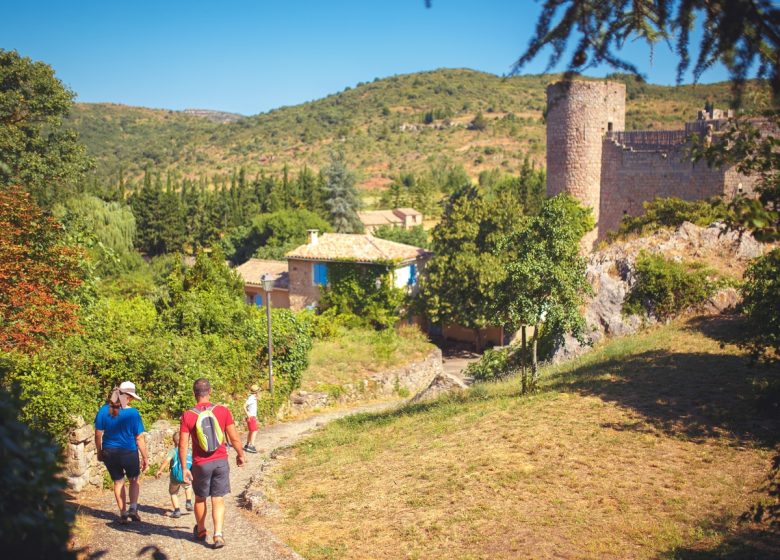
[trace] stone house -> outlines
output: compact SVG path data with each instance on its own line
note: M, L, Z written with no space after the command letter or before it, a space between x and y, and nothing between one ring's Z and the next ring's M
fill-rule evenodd
M270 274L274 279L274 285L271 295L271 302L272 308L290 308L288 265L286 261L262 260L253 258L239 266L235 270L245 282L245 302L262 308L266 301L266 295L262 285L262 279L265 274Z
M351 263L357 266L376 266L394 263L394 280L397 287L407 287L414 291L421 270L432 253L421 248L373 237L369 234L351 234L325 233L321 235L315 230L310 230L307 244L300 246L287 254L289 282L289 307L294 310L317 306L320 296L320 288L328 285L328 266L332 263Z
M408 229L423 224L423 214L412 208L398 208L391 210L383 210L358 212L358 217L363 224L364 228L367 233L372 233L381 226L386 225Z

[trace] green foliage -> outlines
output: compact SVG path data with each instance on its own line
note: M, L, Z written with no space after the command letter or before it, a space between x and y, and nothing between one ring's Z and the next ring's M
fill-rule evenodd
M476 381L495 381L509 376L516 373L518 365L514 354L517 349L505 348L499 349L487 349L478 361L470 363L465 370L464 374L471 377Z
M54 201L62 199L68 192L72 192L89 166L84 147L77 142L77 136L75 132L62 126L63 119L70 109L74 95L54 75L52 68L42 62L34 62L29 58L20 56L17 52L0 49L0 151L2 162L0 166L0 187L23 185L45 207L49 207Z
M655 231L661 228L677 228L685 222L690 222L701 227L705 227L715 222L728 220L730 213L728 208L721 198L716 198L709 200L685 201L675 197L659 198L642 203L645 210L642 216L623 216L618 232L612 236L618 238L633 234L641 235Z
M469 128L473 130L479 131L483 131L487 129L487 121L482 113L483 112L478 112L469 124Z
M223 240L223 244L231 249L228 255L231 261L235 263L243 263L252 257L282 259L286 253L298 246L305 243L307 238L307 230L314 229L326 232L331 230L330 224L318 215L308 210L298 209L294 210L282 210L277 212L261 215L253 219L249 228L236 230L233 237Z
M329 285L322 290L319 306L324 315L331 317L340 317L341 321L356 325L370 325L378 329L386 329L393 326L398 321L405 295L403 290L394 286L393 265L366 265L354 263L329 263L328 268Z
M343 152L332 152L330 163L325 172L327 181L323 188L323 201L328 215L328 219L337 233L359 233L363 231L363 226L358 217L357 212L360 207L360 199L357 192L354 175L347 169Z
M405 244L428 249L430 245L428 234L425 230L422 225L407 229L386 225L384 225L374 230L373 235L376 237Z
M418 303L426 315L434 322L448 322L462 325L467 328L479 329L496 324L494 303L498 295L498 288L505 278L504 261L505 256L498 250L499 243L512 229L515 223L522 215L522 210L512 196L503 195L487 198L483 190L475 186L467 185L455 192L448 200L441 221L433 230L432 239L434 255L426 266L426 272L421 281Z
M65 484L59 463L60 449L48 435L31 427L18 418L20 404L16 396L9 392L5 372L6 366L0 362L0 458L0 483L4 489L3 498L0 502L0 542L5 556L11 558L44 558L63 559L76 557L68 549L70 526L73 517L65 502Z
M685 263L669 260L660 255L651 254L643 251L637 256L636 267L636 281L624 303L624 312L634 314L644 313L662 320L670 318L688 309L701 305L718 290L719 283L712 278L713 271L697 263Z
M746 281L742 289L743 297L743 312L748 316L748 341L746 345L755 359L763 358L768 361L780 359L780 249L776 248L765 255L753 261L745 274Z

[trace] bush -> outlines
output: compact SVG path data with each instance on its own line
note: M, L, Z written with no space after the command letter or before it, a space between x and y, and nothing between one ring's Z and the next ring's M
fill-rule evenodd
M713 271L697 263L679 263L643 251L637 256L636 267L637 279L629 295L624 302L623 311L629 314L645 314L654 316L662 321L688 309L701 305L716 292L723 283L712 279Z
M4 490L0 506L0 542L5 558L46 558L59 559L76 557L67 548L69 537L69 524L72 520L72 513L66 508L64 491L65 485L58 459L61 451L50 437L19 420L19 400L4 387L0 387L0 482ZM3 377L3 386L8 381Z
M506 377L516 372L518 365L518 358L519 352L515 352L515 349L509 348L489 349L485 351L479 361L470 363L465 370L465 375L470 376L477 381L495 381Z
M383 225L375 230L372 234L376 237L427 249L431 247L428 234L424 229L422 225L407 229L387 225Z
M673 197L669 198L659 198L643 203L645 213L639 217L625 216L621 222L618 232L611 234L613 238L625 237L630 234L642 234L655 231L660 228L677 228L685 222L690 222L701 227L705 227L715 222L727 220L729 213L728 207L719 197L711 200L686 201Z
M754 260L745 273L746 281L742 289L743 297L743 312L748 316L748 341L746 345L754 359L763 359L770 361L780 359L780 249L777 248L767 254Z

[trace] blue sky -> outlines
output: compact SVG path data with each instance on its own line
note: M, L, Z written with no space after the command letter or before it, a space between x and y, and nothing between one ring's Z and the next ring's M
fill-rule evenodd
M540 8L535 0L433 0L433 8L425 9L424 0L323 0L187 1L37 1L5 0L0 25L0 49L16 49L22 54L52 65L60 79L78 94L78 101L119 103L172 109L205 108L252 114L316 99L373 78L439 68L468 68L504 75L527 45ZM674 84L676 59L665 47L659 47L651 62L647 48L635 43L624 53L655 83ZM722 67L705 74L704 83L728 78ZM548 60L543 56L525 69L529 73L542 73ZM591 74L604 75L609 69L599 69Z

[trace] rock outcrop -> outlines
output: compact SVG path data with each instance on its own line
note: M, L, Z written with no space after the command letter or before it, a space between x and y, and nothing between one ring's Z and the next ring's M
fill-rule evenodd
M439 373L423 391L414 396L411 402L416 402L434 399L443 394L466 389L468 386L463 380L451 374L444 372Z
M636 259L641 251L660 254L669 259L702 261L735 277L741 277L749 260L762 255L765 247L748 234L740 236L737 232L724 230L721 224L714 224L705 228L686 222L675 230L660 230L648 236L614 243L589 255L586 274L594 290L594 295L587 304L584 314L592 341L597 342L605 336L620 336L634 333L643 325L654 320L637 316L624 316L622 312L623 301L636 281ZM734 288L727 288L717 293L703 306L702 311L710 313L720 313L734 308L739 302L739 294ZM573 337L566 337L563 344L554 354L553 361L560 362L584 353L588 347L580 345Z

